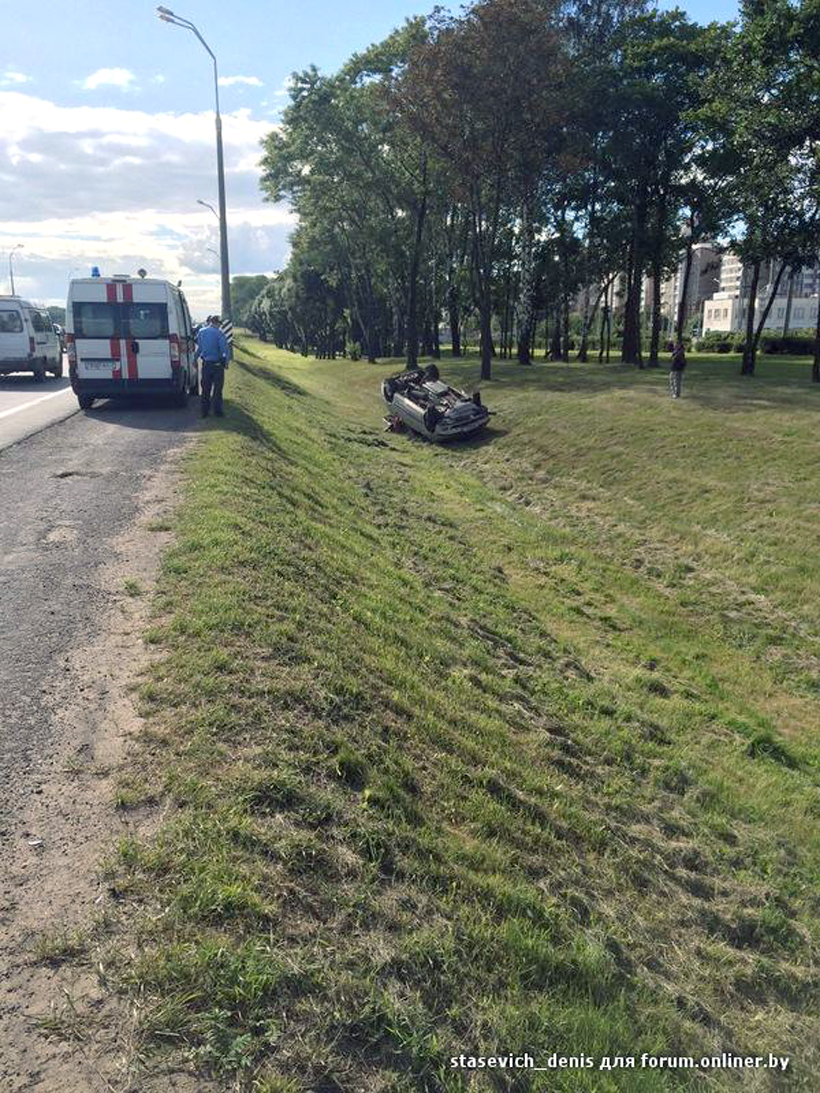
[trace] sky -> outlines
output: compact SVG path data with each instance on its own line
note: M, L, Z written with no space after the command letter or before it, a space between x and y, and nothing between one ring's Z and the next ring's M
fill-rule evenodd
M16 292L42 305L64 303L69 277L87 275L94 264L105 274L132 273L142 266L153 276L181 281L195 316L203 316L219 307L218 219L197 200L217 204L212 60L191 32L158 20L153 2L130 0L117 6L94 0L53 0L47 7L0 0L3 30L0 46L0 292L9 292L8 269L11 248ZM312 65L331 73L354 52L382 39L409 16L429 11L432 0L290 0L179 0L164 4L196 24L218 59L225 158L231 275L269 273L285 265L294 219L286 205L265 203L259 188L260 141L277 123L286 102L289 74ZM661 8L681 7L698 22L735 19L738 5L732 0L662 2Z

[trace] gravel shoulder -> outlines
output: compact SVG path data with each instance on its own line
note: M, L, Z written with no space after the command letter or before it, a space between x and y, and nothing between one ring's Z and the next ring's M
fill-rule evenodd
M84 1036L64 1038L73 1010L108 1007L95 975L52 967L36 959L39 945L94 920L112 898L98 872L107 850L138 821L114 811L113 778L139 725L130 689L149 656L141 636L147 621L151 590L177 498L179 457L193 439L196 422L193 412L160 407L110 406L88 415L78 415L0 453L0 503L5 516L0 532L0 1087L6 1093L59 1089L73 1093L120 1088L129 1068L127 1042L114 1057L107 1045ZM185 1089L169 1074L162 1089Z

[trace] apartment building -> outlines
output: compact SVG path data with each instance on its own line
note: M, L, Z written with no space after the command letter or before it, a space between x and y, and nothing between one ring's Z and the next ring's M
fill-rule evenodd
M704 332L708 330L735 332L744 329L751 278L751 268L743 265L740 257L728 250L722 257L719 279L719 290L704 299L702 328ZM788 330L798 330L814 327L817 319L818 293L820 286L820 265L813 265L791 274L791 308L789 314ZM769 329L783 329L789 304L789 277L784 274L778 286L778 291L767 320ZM761 269L758 286L757 315L768 299L780 265L777 260L770 260Z
M703 303L703 331L741 332L745 327L748 299L726 293L718 293ZM818 295L812 296L792 296L791 309L787 330L793 331L815 327L818 313ZM782 331L788 305L787 296L778 295L774 301L767 320L767 328ZM759 298L757 305L757 320L767 297Z

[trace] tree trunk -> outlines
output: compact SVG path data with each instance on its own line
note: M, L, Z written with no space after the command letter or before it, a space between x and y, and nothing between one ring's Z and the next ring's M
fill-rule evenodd
M588 334L594 314L594 309L591 309L591 297L589 284L586 284L584 289L582 323L579 347L577 358L579 362L588 362Z
M635 206L627 272L626 297L624 312L624 328L621 358L622 362L634 364L642 367L641 347L640 311L641 285L644 261L644 246L647 211L647 196L645 185L639 192Z
M816 323L814 348L812 370L812 382L816 383L820 383L820 300L819 303Z
M406 320L406 337L407 351L406 358L408 369L416 367L418 359L418 312L417 305L418 283L418 273L422 248L423 229L427 206L427 196L426 189L416 211L416 220L413 247L408 275L407 309ZM423 173L426 181L426 165Z
M534 278L534 228L532 220L532 201L529 196L522 204L521 245L521 256L520 260L521 274L516 314L518 362L523 365L531 364L530 346L532 334L535 279Z
M681 287L676 326L676 338L678 342L682 341L688 303L688 293L693 254L693 235L691 231L687 241L685 256L683 282Z
M788 336L788 332L790 324L792 307L794 282L796 271L793 266L789 271L787 296L783 329L783 335L784 339Z
M774 280L768 300L762 312L761 317L754 334L752 367L754 368L754 363L760 338L778 291L781 280L787 264L784 261L780 266Z
M553 331L550 346L550 359L554 361L561 359L561 308L559 302L556 306Z
M481 380L491 380L493 347L492 340L492 310L491 287L489 281L485 278L486 282L482 287L480 303L481 358Z
M647 367L659 367L659 350L662 318L661 313L661 285L662 267L659 254L653 259L652 276L652 309L650 343Z
M563 328L562 349L561 359L566 362L569 362L570 344L569 315L569 297L565 296L563 302L563 307L562 324Z
M458 295L455 285L451 282L448 287L447 300L447 307L451 338L451 353L453 357L460 357L462 353L460 331L460 313Z
M746 325L746 332L741 369L741 375L753 375L755 367L756 346L754 340L754 318L761 263L758 259L753 265L747 306Z

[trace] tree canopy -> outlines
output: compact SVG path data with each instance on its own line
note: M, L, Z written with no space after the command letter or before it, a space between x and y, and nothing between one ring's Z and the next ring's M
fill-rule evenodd
M567 359L574 336L583 362L600 317L600 345L615 333L624 363L657 365L661 330L660 284L684 257L683 295L673 322L678 337L683 336L689 268L694 245L718 237L751 267L754 296L765 260L778 261L781 275L767 287L771 300L784 272L815 261L818 249L818 0L743 3L739 23L698 25L679 10L659 12L640 0L478 0L455 16L437 8L430 17L413 19L327 76L313 67L294 75L283 122L264 142L262 189L269 201L287 200L299 218L288 267L260 292L246 316L260 333L305 353L398 356L439 355L439 330L448 328L452 353L459 356L466 336L478 336L484 378L491 375L493 358L511 356L529 364L538 332L552 355ZM745 370L750 375L765 314L748 306ZM644 297L647 276L653 289L651 304Z

